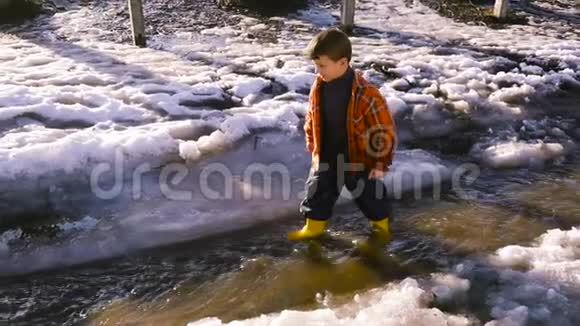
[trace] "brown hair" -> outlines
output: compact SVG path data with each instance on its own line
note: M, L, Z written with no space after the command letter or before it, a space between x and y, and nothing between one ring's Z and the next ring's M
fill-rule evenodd
M350 62L352 55L352 48L351 43L347 35L338 28L331 28L319 33L313 38L305 49L305 53L309 58L314 60L323 55L327 55L331 60L336 61L344 57Z

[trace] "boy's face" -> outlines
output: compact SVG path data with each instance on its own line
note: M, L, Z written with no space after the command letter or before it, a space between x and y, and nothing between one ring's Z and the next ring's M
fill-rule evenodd
M318 58L313 60L316 70L316 71L322 78L326 82L331 81L340 77L345 73L348 68L348 62L347 58L343 57L337 61L332 60L331 58L326 55L322 55Z

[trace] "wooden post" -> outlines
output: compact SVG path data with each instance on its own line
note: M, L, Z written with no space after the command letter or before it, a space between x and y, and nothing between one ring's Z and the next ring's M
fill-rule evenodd
M144 21L143 11L142 0L129 0L129 7L131 22L133 41L134 45L141 47L146 47L146 41Z
M349 33L353 31L354 26L355 4L355 0L342 0L341 9L341 22L342 28L345 32Z
M495 0L494 15L496 17L500 19L504 19L507 17L509 4L509 0Z

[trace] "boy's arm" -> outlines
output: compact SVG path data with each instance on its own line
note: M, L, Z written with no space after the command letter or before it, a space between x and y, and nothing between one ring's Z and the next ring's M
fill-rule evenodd
M319 82L317 78L311 87L309 94L309 98L307 110L305 117L304 128L305 134L306 146L307 150L312 154L314 146L313 133L313 111L315 104L316 94L318 87Z
M313 125L312 116L312 110L311 105L308 105L308 106L305 118L304 126L306 145L307 150L312 153L313 149L313 132L312 123Z
M372 103L367 118L369 123L367 133L368 136L367 153L376 159L376 164L375 169L381 171L386 172L391 164L393 158L396 142L396 130L394 122L386 101L378 89L374 88L369 92L372 98Z

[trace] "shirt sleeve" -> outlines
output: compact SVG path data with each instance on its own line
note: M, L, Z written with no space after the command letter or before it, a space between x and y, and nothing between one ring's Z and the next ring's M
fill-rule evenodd
M312 110L311 105L308 105L307 111L306 113L304 125L305 137L307 148L309 148L312 146L313 138L313 130L312 126L313 122L312 117Z
M309 98L307 110L305 117L304 128L306 144L307 148L311 148L313 144L313 129L314 125L313 116L313 108L315 101L316 91L318 86L318 82L316 80L311 87L309 94Z

